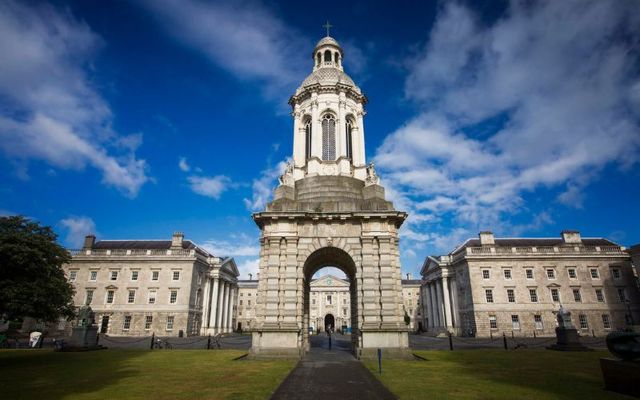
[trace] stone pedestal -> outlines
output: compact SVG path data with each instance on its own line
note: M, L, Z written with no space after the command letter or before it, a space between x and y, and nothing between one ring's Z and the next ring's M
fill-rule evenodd
M632 361L626 361L607 358L601 358L600 363L606 390L608 390L631 396L640 397L640 386L638 383L640 380L640 363Z
M71 337L69 340L69 346L72 347L82 348L97 347L97 334L98 326L79 326L73 328Z
M548 347L548 349L562 351L591 351L591 349L579 343L579 338L576 328L571 328L559 327L555 329L557 338L557 343Z

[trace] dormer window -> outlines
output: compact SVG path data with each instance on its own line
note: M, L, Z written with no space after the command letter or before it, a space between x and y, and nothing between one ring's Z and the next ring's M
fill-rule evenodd
M335 117L331 114L325 114L322 120L322 145L323 143L322 160L325 161L334 161L336 157L336 149L335 126Z

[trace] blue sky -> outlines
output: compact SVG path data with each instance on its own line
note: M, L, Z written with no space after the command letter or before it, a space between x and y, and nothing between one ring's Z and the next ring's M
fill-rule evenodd
M244 274L257 271L258 231L249 216L267 202L283 162L292 152L292 123L286 101L313 67L310 54L328 18L334 26L332 34L345 49L345 69L369 97L365 122L366 150L396 207L411 213L401 232L402 271L417 273L425 255L445 253L480 230L492 230L499 236L558 236L562 229L579 229L584 236L604 236L627 246L640 242L640 168L637 157L640 150L640 5L634 1L444 2L325 2L321 8L296 2L217 2L150 0L144 1L0 2L0 214L24 214L54 227L64 245L77 248L88 231L109 239L167 239L176 230L219 255L234 256Z

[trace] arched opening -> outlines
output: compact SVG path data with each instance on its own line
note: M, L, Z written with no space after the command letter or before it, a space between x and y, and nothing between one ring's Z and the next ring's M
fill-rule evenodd
M334 332L335 332L335 317L330 313L329 313L325 315L324 322L324 327L325 331Z
M346 157L351 160L353 160L353 143L352 132L354 124L353 120L351 117L347 117L346 122L345 130L346 138Z
M321 54L319 51L316 56L316 66L319 67L321 63Z
M340 59L339 54L340 53L336 52L334 54L334 59L337 66L341 65L340 64Z
M312 127L311 118L307 116L303 119L303 123L305 128L305 160L309 160L311 158L312 154Z
M326 50L324 53L324 60L325 64L333 62L332 61L332 54L330 50Z
M323 116L322 123L322 160L327 161L334 161L336 157L336 137L335 133L336 129L335 127L336 123L335 119L333 115L328 113Z
M327 329L330 329L335 349L347 350L355 353L358 346L358 299L355 263L349 254L337 247L325 247L315 251L309 255L304 265L304 318L305 330L303 338L305 350L309 350L313 347L326 347L323 342L327 340Z

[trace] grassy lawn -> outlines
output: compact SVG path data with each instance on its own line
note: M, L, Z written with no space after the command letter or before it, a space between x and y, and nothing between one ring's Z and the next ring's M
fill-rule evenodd
M289 360L256 361L252 360L232 360L247 352L231 350L216 351L188 350L159 351L123 350L107 350L78 353L57 353L47 350L1 350L0 358L0 397L7 399L229 399L267 399L295 365L295 361Z
M394 393L402 399L548 399L627 399L628 397L605 391L599 364L599 358L611 356L606 351L583 352L560 352L545 350L511 351L496 350L472 350L468 351L415 351L428 361L403 361L383 360L383 373L381 377L378 373L377 360L364 364Z

